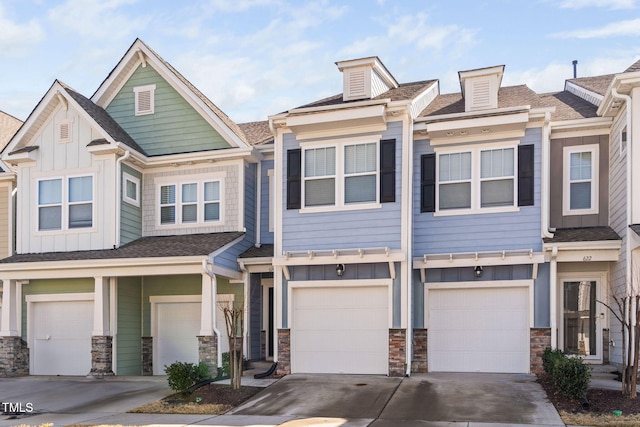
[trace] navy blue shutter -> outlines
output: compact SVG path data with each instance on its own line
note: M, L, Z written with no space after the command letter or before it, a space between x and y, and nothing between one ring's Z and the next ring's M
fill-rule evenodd
M380 200L381 203L395 202L395 196L396 158L396 143L395 139L389 139L380 141Z
M420 186L421 190L421 212L435 212L436 206L436 154L426 154L421 156L421 182Z
M287 151L287 209L301 209L301 163L302 159L301 154L301 149L293 149Z
M518 147L518 206L530 206L534 205L534 145L522 145Z

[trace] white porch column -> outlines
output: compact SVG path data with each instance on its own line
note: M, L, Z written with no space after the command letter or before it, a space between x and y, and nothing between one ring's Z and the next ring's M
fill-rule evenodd
M214 335L215 309L215 300L214 279L204 272L201 276L202 281L201 306L201 326L199 335L204 336L209 336Z
M18 325L18 305L16 284L16 280L3 280L2 307L2 317L0 320L0 336L8 337L13 336L19 336Z
M557 315L558 311L557 302L557 259L558 249L555 245L552 250L550 265L550 295L549 293L550 301L550 318L551 340L551 349L557 349Z
M109 278L99 276L94 278L95 283L94 288L94 320L92 336L111 336L110 325L110 283Z

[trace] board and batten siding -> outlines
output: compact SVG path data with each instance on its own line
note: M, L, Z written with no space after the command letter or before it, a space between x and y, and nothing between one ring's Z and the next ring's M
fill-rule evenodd
M14 225L10 224L11 188L9 185L0 185L0 201L4 201L0 203L0 259L10 256L12 253L11 228Z
M584 227L607 226L609 222L608 196L609 192L609 139L607 135L595 135L591 136L552 139L550 145L550 228L569 228ZM563 152L565 147L573 147L594 144L599 146L599 177L598 196L599 208L597 214L583 215L563 215L564 181L564 175L569 172L564 170L564 157Z
M123 245L142 237L142 206L144 202L140 200L139 207L129 203L123 199L123 185L121 184L119 191L120 199L121 216L120 227L120 244ZM140 180L140 199L142 198L142 186L143 176L141 173L127 165L123 164L122 167L121 175L125 173L137 178ZM121 176L121 183L124 182L124 178Z
M115 156L94 156L87 151L87 143L103 136L88 123L69 105L68 111L59 108L44 124L41 132L29 143L38 147L37 162L20 165L17 172L18 182L22 183L17 194L17 202L20 214L16 219L17 227L16 243L18 253L33 253L107 249L112 248L114 241L115 213L112 209L116 195L115 188ZM71 175L94 175L93 208L93 226L91 230L84 229L38 232L38 180L59 177L64 179ZM63 121L70 121L72 138L71 142L63 143L56 142L56 122Z
M299 209L286 209L286 176L287 164L286 151L300 147L293 134L284 134L284 149L282 185L283 189L282 220L282 248L286 251L377 247L401 248L401 205L403 196L401 191L402 155L402 122L390 122L386 131L382 135L381 140L390 139L396 139L396 184L395 203L382 203L380 208L353 210L341 210L312 213L300 213Z
M517 212L436 216L432 213L420 213L420 155L434 153L428 140L416 141L414 150L413 205L413 257L427 254L446 254L450 253L531 249L538 251L542 250L541 227L541 148L542 130L538 128L529 128L520 140L521 145L534 144L534 171L535 175L534 196L534 206L521 206Z
M141 340L142 324L142 279L138 277L118 278L117 289L117 317L116 350L116 375L142 375L142 344Z
M192 152L226 148L231 147L216 130L153 68L148 62L146 67L139 66L105 109L115 120L146 152L150 156ZM154 92L154 114L136 116L134 111L135 105L134 87L156 84L156 88Z
M231 163L226 165L196 168L193 166L181 167L160 172L144 174L141 197L144 202L142 206L142 215L143 235L150 236L207 233L213 233L239 230L241 226L239 222L240 196L241 192L239 188L241 176L240 163ZM174 177L177 182L185 182L190 179L196 181L209 174L216 174L224 173L224 184L222 190L222 200L223 220L222 224L208 225L204 224L182 225L167 225L159 226L157 217L159 210L158 193L156 179L170 177Z

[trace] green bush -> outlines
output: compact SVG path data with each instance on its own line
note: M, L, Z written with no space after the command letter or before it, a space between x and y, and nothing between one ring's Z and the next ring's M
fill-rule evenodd
M583 359L576 357L569 357L560 350L552 350L548 348L544 350L543 359L543 365L544 369L551 377L553 384L562 394L571 398L579 399L585 397L588 389L591 373L591 368L583 363Z
M209 367L203 362L196 364L177 361L168 366L165 365L165 369L169 386L173 390L179 392L183 392L195 384L209 378Z

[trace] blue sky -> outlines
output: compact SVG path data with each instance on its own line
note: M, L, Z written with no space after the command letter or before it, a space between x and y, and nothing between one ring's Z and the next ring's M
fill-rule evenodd
M452 0L442 1L410 0L180 0L0 0L0 109L24 121L56 78L90 97L138 36L180 72L237 122L263 120L273 114L341 92L342 77L334 62L377 55L400 83L439 78L442 93L458 92L457 71L505 64L504 85L526 84L540 93L561 90L565 79L572 77L572 60L578 59L578 76L620 72L640 57L640 0Z

